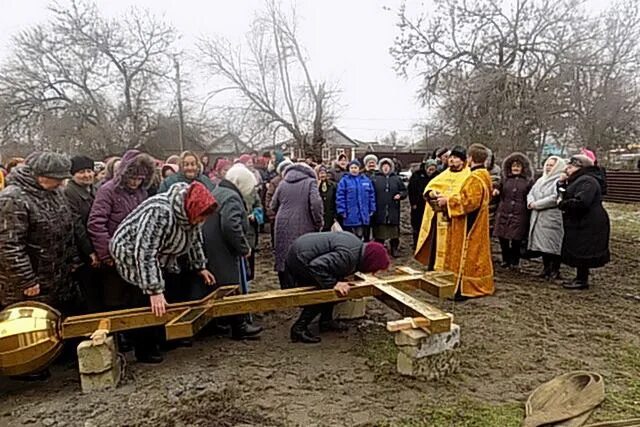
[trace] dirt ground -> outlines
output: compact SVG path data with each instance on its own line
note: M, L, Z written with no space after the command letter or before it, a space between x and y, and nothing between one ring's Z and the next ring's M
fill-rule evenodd
M550 284L534 277L541 267L538 261L526 261L520 273L496 269L496 295L459 304L421 296L453 314L462 331L461 367L458 373L442 381L431 383L400 377L394 370L395 351L391 336L384 329L384 322L399 316L374 300L369 303L367 318L353 323L349 332L324 336L321 345L291 344L287 333L297 310L258 315L255 320L265 326L261 341L237 342L218 337L199 338L192 348L181 348L167 353L165 362L159 366L137 365L129 354L125 382L115 390L83 396L73 362L58 363L52 367L52 379L41 384L19 383L0 377L0 426L42 425L47 426L348 426L390 425L435 426L519 426L523 415L523 402L535 387L559 374L576 369L589 369L605 375L607 401L594 413L592 420L615 419L640 415L640 255L640 206L608 205L613 227L611 245L613 260L608 266L595 272L590 290L573 292L562 289L559 282ZM277 279L272 271L267 240L263 241L254 290L277 288ZM409 258L409 235L403 237L403 256L395 263L416 266ZM570 277L571 271L564 269L563 277Z

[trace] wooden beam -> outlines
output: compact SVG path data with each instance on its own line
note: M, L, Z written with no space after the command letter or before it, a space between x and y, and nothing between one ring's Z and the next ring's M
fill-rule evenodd
M107 312L78 316L72 316L65 319L61 325L61 335L63 339L86 336L90 335L99 328L99 322L107 317L111 323L110 332L116 332L139 328L164 325L176 317L184 313L188 308L207 306L224 297L239 291L239 285L232 285L230 286L222 286L204 298L199 300L181 303L169 304L165 315L161 317L156 317L151 311L150 307L145 307Z
M408 317L403 319L394 321L387 321L386 327L389 332L396 332L409 329L417 329L419 328L429 332L428 328L429 326L429 320L425 318L421 317L415 318Z
M172 340L192 337L196 334L206 325L208 320L206 316L206 308L202 307L203 308L191 308L186 310L180 315L168 322L165 326L165 334L167 340Z
M428 330L433 334L451 331L452 315L444 312L401 291L390 285L378 284L372 284L380 292L376 297L384 303L396 311L404 317L422 317L428 320Z

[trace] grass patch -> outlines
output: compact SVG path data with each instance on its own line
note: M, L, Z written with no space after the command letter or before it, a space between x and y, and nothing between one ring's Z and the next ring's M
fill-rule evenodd
M609 214L611 222L612 234L619 238L633 240L637 240L640 233L640 205L636 204L606 203L605 207Z
M385 424L379 426L408 427L499 427L517 427L521 425L524 415L524 411L520 404L510 403L499 405L490 405L478 402L468 401L461 401L455 405L443 407L425 409L419 417L407 419Z
M640 411L640 348L636 346L628 346L623 348L612 356L610 361L611 365L617 367L617 372L614 378L609 379L609 383L614 382L618 387L613 387L605 381L606 398L602 405L595 411L589 422L613 420L636 417Z
M355 352L359 357L363 357L367 359L367 364L374 369L384 369L392 366L395 367L397 354L397 348L394 341L393 334L388 333L384 328L373 325L369 325L360 330L360 341L359 345L355 347Z

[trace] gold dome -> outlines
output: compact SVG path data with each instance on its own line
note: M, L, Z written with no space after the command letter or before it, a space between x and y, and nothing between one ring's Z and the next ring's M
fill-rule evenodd
M62 348L62 342L59 331L60 312L40 302L29 301L11 305L0 312L0 375L19 375L38 371L46 367L59 353Z

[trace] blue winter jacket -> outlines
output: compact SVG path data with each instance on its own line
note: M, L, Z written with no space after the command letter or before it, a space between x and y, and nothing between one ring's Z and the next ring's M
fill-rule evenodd
M364 175L354 176L346 173L339 182L336 194L336 206L338 215L342 217L343 221L342 225L348 227L356 227L370 224L370 218L376 210L375 190L370 179Z

